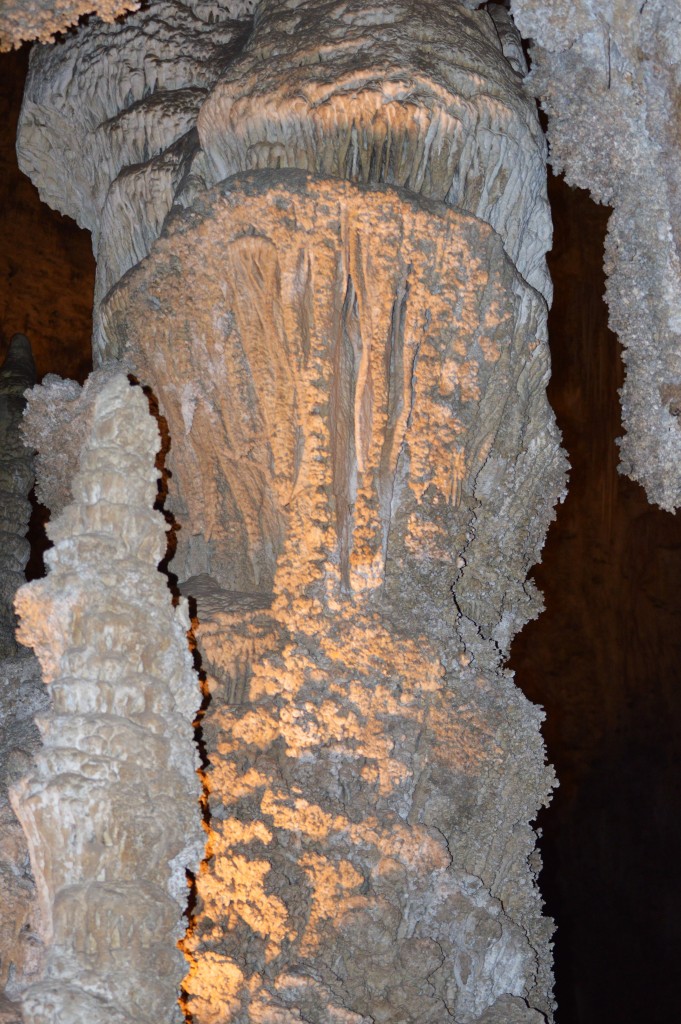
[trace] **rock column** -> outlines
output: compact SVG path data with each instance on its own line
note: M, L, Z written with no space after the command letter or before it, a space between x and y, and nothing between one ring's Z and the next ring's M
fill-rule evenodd
M92 70L106 48L101 25L34 63L19 146L34 175L66 207L82 204L97 230L101 261L96 343L97 359L122 359L153 387L169 429L170 504L180 527L174 569L198 604L199 639L212 701L203 719L210 840L198 880L196 912L183 945L191 966L183 1003L194 1024L285 1022L533 1024L551 1018L550 922L542 917L532 821L553 785L539 732L541 713L524 699L502 667L512 636L542 605L528 577L564 483L564 459L546 394L546 310L551 291L543 257L550 240L543 141L533 105L522 92L521 53L505 19L437 0L424 4L262 0L248 36L235 36L217 58L204 27L192 29L185 3L172 44L193 61L177 60L159 91L145 90L159 63L142 28L157 19L162 33L173 23L172 4L158 2L129 20L137 99L116 62L111 89ZM84 136L87 156L65 185L53 144L65 120ZM108 118L82 131L98 93ZM132 209L141 212L142 231L130 230Z
M200 790L191 722L201 699L185 636L189 625L184 601L174 608L165 578L156 568L166 548L166 525L160 513L152 510L158 488L155 458L160 436L143 394L119 374L95 398L91 427L73 485L74 500L48 529L55 546L48 553L49 576L21 588L16 601L21 620L19 639L35 649L53 700L51 712L37 719L43 741L30 774L12 787L11 801L26 834L39 897L41 937L47 952L44 973L23 993L23 1019L31 1024L154 1024L178 1019L177 997L185 966L175 943L183 933L182 914L187 904L186 869L195 870L203 843L198 804Z

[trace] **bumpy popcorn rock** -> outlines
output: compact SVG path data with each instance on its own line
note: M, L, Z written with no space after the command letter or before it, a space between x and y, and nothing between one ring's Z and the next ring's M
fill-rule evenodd
M176 1020L183 961L175 945L182 932L187 899L186 870L195 870L203 845L198 802L200 791L192 724L201 697L187 642L188 617L184 600L174 607L166 579L156 568L166 548L166 522L152 507L158 490L155 457L161 440L143 393L118 374L95 398L91 424L73 487L73 500L47 530L55 545L46 555L50 571L45 579L23 586L17 596L21 641L35 649L52 698L52 710L37 720L43 740L32 771L11 789L12 804L26 834L39 897L41 937L46 949L45 974L26 989L22 998L24 1019L49 1024L125 1024Z

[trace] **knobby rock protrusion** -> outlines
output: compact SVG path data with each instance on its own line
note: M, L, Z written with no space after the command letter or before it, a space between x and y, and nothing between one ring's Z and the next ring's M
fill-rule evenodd
M41 938L45 948L45 971L22 993L23 1019L42 1024L156 1024L178 1020L177 1000L185 964L175 944L184 931L183 914L187 904L186 869L195 870L204 842L197 809L200 790L192 724L201 697L186 638L189 623L184 599L174 608L165 577L156 568L166 549L166 521L153 507L157 491L159 433L142 392L118 374L95 398L91 424L73 486L73 501L48 528L54 547L47 553L48 577L24 586L15 599L21 619L19 638L36 651L52 698L52 710L37 720L44 744L30 773L13 786L10 799L26 834L39 896Z

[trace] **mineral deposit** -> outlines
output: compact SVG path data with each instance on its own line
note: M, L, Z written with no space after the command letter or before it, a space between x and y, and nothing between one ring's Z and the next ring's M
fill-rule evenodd
M174 605L165 577L156 568L166 548L166 520L153 507L157 494L156 453L161 442L144 393L118 374L97 394L70 503L48 528L54 547L47 553L48 577L24 586L15 600L21 619L19 638L36 651L52 698L52 710L37 720L44 743L29 774L13 785L10 798L26 834L39 898L40 938L44 946L45 971L22 992L23 1019L34 1024L153 1024L177 1020L177 996L185 965L175 943L185 930L181 919L187 903L187 870L195 870L203 846L198 804L197 756L191 724L201 698L186 639L189 623L184 599Z

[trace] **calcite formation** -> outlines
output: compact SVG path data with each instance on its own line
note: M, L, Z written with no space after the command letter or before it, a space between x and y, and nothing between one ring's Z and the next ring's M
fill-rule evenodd
M513 0L513 13L521 33L533 39L531 84L548 114L552 164L557 171L563 171L569 183L589 189L594 199L613 206L606 243L605 262L610 323L623 345L627 376L622 391L623 423L627 433L620 441L621 469L644 486L650 500L671 511L681 505L681 268L679 261L681 230L681 157L678 128L681 105L681 11L676 0L626 0L604 3L587 0L553 2L549 7L540 0Z
M413 4L380 0L368 13L362 1L321 4L314 0L289 5L260 3L254 32L249 36L251 2L236 0L218 6L205 0L158 0L120 26L98 25L65 41L59 48L35 48L27 83L18 140L19 164L38 186L43 199L91 230L98 263L95 297L95 360L102 361L114 353L99 323L99 304L114 284L149 251L173 207L190 205L196 192L240 170L293 167L358 181L394 184L467 210L495 227L521 273L550 300L550 284L543 259L552 235L544 184L545 146L535 113L524 92L520 75L504 57L499 32L489 15L441 0L424 4L415 18ZM99 57L104 48L110 69L106 90L102 90ZM73 142L66 152L61 142L66 131Z
M494 231L474 218L391 187L364 188L289 171L235 177L196 202L106 304L107 330L133 340L140 374L159 381L159 399L177 446L173 463L174 484L187 503L186 524L202 528L192 550L207 559L207 571L184 587L198 599L199 640L213 698L203 726L211 767L206 784L213 825L198 889L200 913L185 946L193 959L187 1006L194 1021L273 1019L311 1021L477 1021L516 1002L529 1022L548 1010L549 929L527 863L535 841L528 823L552 786L538 730L540 718L499 667L499 650L537 605L517 580L536 559L551 505L562 487L562 459L546 398L545 302L518 276Z
M43 200L91 231L96 259L94 354L96 364L108 356L98 328L98 310L101 299L121 276L148 253L181 189L191 191L196 174L191 170L197 153L196 122L201 104L248 31L252 0L155 0L117 25L94 20L87 30L69 36L56 47L36 46L32 52L17 143L20 166L37 184Z
M91 426L73 485L74 500L48 528L54 546L48 553L49 576L22 587L17 596L21 641L35 649L53 701L51 711L37 719L43 741L32 771L11 788L12 804L26 834L39 898L41 939L45 948L45 970L22 994L23 1019L34 1024L136 1024L178 1020L177 996L185 965L175 943L185 929L181 918L187 902L186 870L195 870L203 844L198 805L200 789L192 724L201 697L185 635L189 625L185 601L174 605L165 577L156 570L166 548L166 522L153 507L157 494L159 434L144 394L119 373L95 397Z
M25 403L24 391L36 381L29 340L20 334L12 339L7 357L0 370L0 989L15 997L22 983L40 970L39 946L35 934L35 888L29 864L26 838L10 805L8 790L9 784L26 770L39 739L33 716L47 707L47 696L41 683L39 667L34 655L16 641L13 602L16 590L25 580L24 572L29 552L26 536L31 509L28 495L33 483L33 453L22 444L20 425ZM18 1020L18 1007L13 1003L0 1004L3 1021Z
M564 485L564 458L547 397L546 309L551 290L543 258L550 241L543 137L522 84L522 53L504 11L473 11L457 3L270 2L248 7L161 0L114 29L96 24L33 59L18 145L23 163L47 199L92 228L98 257L95 359L120 361L153 388L168 436L168 503L178 528L173 568L196 605L196 628L210 702L202 714L208 847L196 884L196 905L183 946L191 967L182 1002L194 1023L309 1022L537 1024L552 1014L549 922L541 914L532 820L554 784L539 733L541 713L524 699L501 666L512 636L542 605L527 576ZM51 895L55 954L34 999L56 999L53 973L81 963L79 948L62 957L65 927ZM107 979L134 968L97 931L92 963ZM36 416L67 398L57 418L65 428L80 399L53 381L35 401ZM117 624L133 632L144 605L115 577L124 599ZM79 729L61 714L45 734L56 749ZM51 611L62 588L68 610L78 549L66 577L52 576ZM62 503L68 490L62 471L40 473ZM63 883L39 862L47 893ZM71 934L89 936L88 921L69 918ZM93 516L108 492L90 489ZM160 987L161 964L147 984ZM169 822L167 842L183 827Z
M39 40L45 42L51 41L58 33L64 32L76 25L81 17L95 13L106 22L112 22L129 11L137 9L141 0L4 0L0 16L0 52L19 46L25 41Z

